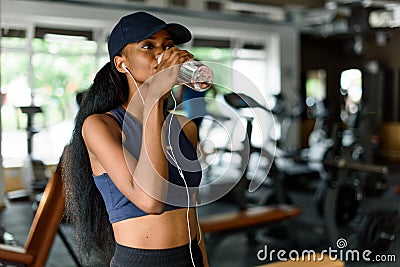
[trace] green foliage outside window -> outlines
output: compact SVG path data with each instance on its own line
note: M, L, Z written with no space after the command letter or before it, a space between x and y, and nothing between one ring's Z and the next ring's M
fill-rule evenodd
M32 48L33 54L30 62L28 50L24 49L15 51L3 52L1 55L1 86L3 95L5 98L4 105L2 109L2 125L4 130L9 129L24 128L26 123L26 117L18 111L18 106L33 104L42 107L43 114L35 116L35 124L45 127L66 120L73 120L75 115L76 107L75 96L77 92L87 88L91 84L94 75L97 70L95 53L96 51L96 43L91 41L85 41L77 43L53 42L48 42L42 39L32 39ZM7 48L16 48L11 45L19 44L18 39L25 39L23 38L12 38L2 37L2 43ZM32 75L30 79L29 72L30 64L32 67ZM34 88L29 88L32 83Z
M225 87L232 84L232 73L231 69L233 54L232 49L226 48L201 47L193 47L189 50L198 60L203 61L209 62L218 63L218 64L213 65L213 69L216 83L215 82L214 87L217 92L222 94L230 91Z

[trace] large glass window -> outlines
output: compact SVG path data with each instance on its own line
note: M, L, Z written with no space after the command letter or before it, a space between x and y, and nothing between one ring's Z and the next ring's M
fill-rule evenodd
M64 35L48 33L49 34L44 34L44 38L36 38L32 40L32 48L34 52L38 52L63 55L67 54L71 55L82 55L93 54L97 51L97 46L96 42L87 40L85 36L76 36Z
M29 27L19 27L13 28L2 26L1 31L2 35L1 42L2 47L1 60L1 90L3 97L3 104L1 111L3 138L2 154L5 159L12 158L22 158L27 154L28 116L25 106L35 106L39 112L32 114L32 131L39 132L33 135L33 156L39 158L52 156L55 161L59 157L63 147L70 137L72 122L77 110L76 96L77 92L88 88L92 81L95 73L101 64L106 60L106 56L97 52L97 43L92 40L92 33L88 31L71 31L36 27L31 34L33 38L28 38Z
M190 52L194 55L196 60L198 60L211 67L214 73L214 83L211 90L210 88L205 94L206 100L206 109L209 114L221 114L221 108L218 101L214 100L230 90L232 84L231 61L232 63L233 54L232 50L229 46L229 40L221 40L202 38L194 38L193 42L193 46L189 48Z
M360 70L358 69L350 69L342 72L340 82L341 88L341 92L343 95L347 95L349 99L351 102L356 104L360 102L362 97L362 74Z
M1 36L0 41L1 47L8 47L16 49L17 48L23 48L27 47L28 43L27 32L26 28L22 27L5 25L1 27Z
M326 96L326 71L322 69L317 69L319 70L311 70L307 72L306 85L306 97L307 99L312 98L318 100L316 101L325 100Z
M272 39L261 41L246 42L235 50L235 57L233 61L232 66L236 73L233 82L235 91L242 92L254 98L257 102L268 110L272 110L275 104L276 97L280 92L280 73L276 71L280 68L279 63L274 56L277 52L273 37ZM246 116L254 117L253 128L252 141L254 145L262 147L268 142L281 136L279 123L273 120L271 113L256 108L243 110L242 113Z
M28 74L29 58L27 53L12 53L6 52L1 54L1 84L2 82L1 91L3 98L3 105L1 109L2 123L3 130L14 130L19 128L26 123L23 116L22 117L17 107L22 106L30 105L31 97L31 89L28 83Z
M77 92L87 88L93 79L93 75L96 70L95 60L94 56L88 55L77 56L71 55L63 56L50 54L34 53L32 60L32 64L34 72L34 81L35 87L33 91L33 101L34 105L43 107L43 125L50 125L65 120L72 120L75 114L76 108L75 97Z
M214 87L218 93L223 93L227 91L227 86L232 84L232 74L230 71L230 67L232 64L233 56L233 52L231 48L205 47L198 46L190 48L190 52L194 54L197 60L204 61L206 65L208 61L211 63L215 78L215 82Z
M97 50L97 43L91 40L91 31L73 31L42 28L36 28L35 35L41 38L34 38L32 41L32 47L33 55L32 59L33 77L33 104L42 108L43 112L43 125L49 125L66 120L72 120L75 114L76 108L76 104L75 97L77 92L87 88L90 84L96 69L96 63L95 54Z
M324 101L326 98L326 81L327 75L325 70L321 69L317 69L315 70L311 70L306 73L306 82L305 87L306 91L306 95L307 115L311 118L318 118L326 115L326 109L325 111Z

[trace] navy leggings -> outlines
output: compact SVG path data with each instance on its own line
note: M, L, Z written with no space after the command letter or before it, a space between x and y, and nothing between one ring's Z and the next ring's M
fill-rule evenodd
M187 244L177 247L166 249L141 249L128 247L118 244L116 244L115 252L110 264L110 267L193 267L189 248L189 244ZM203 256L196 239L191 244L193 259L196 267L203 267Z

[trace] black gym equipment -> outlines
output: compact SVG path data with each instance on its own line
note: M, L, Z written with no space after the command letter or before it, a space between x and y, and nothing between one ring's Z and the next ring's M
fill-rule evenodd
M399 230L398 226L399 222L398 214L395 212L382 211L378 211L369 214L363 218L358 235L360 247L366 250L368 249L373 253L381 253L387 251L395 240L396 239L396 235Z
M383 195L384 193L388 191L389 187L389 185L387 179L385 175L381 173L371 173L373 174L368 174L364 182L362 191L363 191L365 196L368 197L379 197Z
M241 176L236 184L228 194L224 196L223 200L235 203L238 208L242 210L246 209L248 205L258 204L249 199L247 193L249 186L251 186L251 182L248 178L248 165L250 156L254 153L258 153L263 157L267 159L267 166L263 166L267 169L274 169L274 154L263 148L254 146L252 143L251 138L253 130L253 117L247 116L239 116L245 122L244 131L245 129L244 139L240 141L242 149L238 150L232 150L232 144L228 144L227 146L220 148L216 148L212 153L231 153L239 155L240 159L240 166L238 166ZM259 104L258 103L245 95L241 96L234 94L225 94L224 98L227 103L236 110L238 109L251 107ZM274 193L278 203L285 203L282 190L279 179L274 179ZM213 166L209 166L207 170L207 174L211 173L210 170ZM223 121L228 121L225 117Z
M387 251L392 243L396 238L398 231L395 224L399 224L398 207L390 207L384 203L378 204L377 198L383 197L388 188L387 178L388 170L387 166L374 163L373 154L373 146L371 141L370 118L371 114L366 103L360 103L357 112L349 115L350 121L342 120L333 124L331 128L331 137L333 144L327 152L322 162L328 178L322 182L319 189L315 195L317 209L325 222L328 238L333 247L340 238L345 238L348 243L346 249L352 249L359 248L368 249L375 253Z
M367 248L375 253L387 250L395 239L399 228L393 226L400 221L396 211L375 205L376 199L383 196L388 189L387 177L388 167L373 163L372 150L370 142L368 118L366 109L360 111L353 117L352 124L345 125L337 123L330 126L331 134L323 152L317 157L304 156L304 153L287 153L282 149L276 147L276 154L262 147L254 147L251 142L252 124L252 118L246 118L247 123L245 140L250 147L248 153L258 153L262 156L267 156L271 163L268 176L273 183L273 191L259 199L258 204L265 205L280 203L293 203L286 189L284 181L293 178L288 172L300 165L306 171L300 175L317 174L320 179L320 183L314 195L318 213L320 214L323 224L323 233L334 248L339 238L345 238L349 243L346 249ZM229 93L223 96L226 102L235 109L259 108L277 116L277 111L267 109L252 98L244 94ZM248 166L241 166L245 169L238 185L234 190L234 194L238 207L243 207L249 204L246 192L250 182L247 178ZM277 160L290 162L287 166L283 168L277 165ZM320 165L322 170L317 171L309 166ZM324 175L320 175L323 171Z
M336 207L334 217L335 217L335 221L338 226L342 226L348 223L357 215L361 200L362 196L360 190L355 186L348 184L344 184L342 185L337 185L337 196L335 206ZM324 211L327 200L327 195L328 185L325 183L321 183L317 190L315 194L315 200L318 214L322 217L324 217ZM328 187L333 187L336 185L331 185Z
M270 161L269 170L266 169L273 185L273 189L269 194L262 197L258 203L262 205L267 205L280 203L293 204L293 202L285 188L287 183L291 183L295 184L297 181L310 180L319 180L319 172L310 168L306 163L299 163L294 161L298 156L298 151L295 153L288 152L279 147L279 140L275 142L271 140L272 148L270 143L267 148L261 147L255 147L252 143L251 139L252 131L252 119L246 118L247 122L246 131L247 141L250 147L250 155L253 153L258 153L262 157L266 157ZM283 106L278 103L273 109L269 109L262 105L252 98L245 94L232 92L224 95L224 98L227 104L237 110L244 109L251 109L258 108L267 112L275 117L279 116L287 119L286 123L288 127L291 120L297 116L302 112L301 106L296 108L289 112L284 109ZM247 168L244 174L245 179L247 176ZM245 195L242 191L240 195ZM276 147L274 143L278 144ZM247 188L241 188L245 190Z

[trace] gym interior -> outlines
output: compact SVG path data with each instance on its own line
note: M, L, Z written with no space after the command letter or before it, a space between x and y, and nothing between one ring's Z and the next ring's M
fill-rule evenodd
M214 71L214 84L205 93L202 119L199 129L199 158L203 173L198 210L200 226L203 231L210 267L281 266L400 266L400 54L400 2L388 0L211 0L2 0L0 4L1 20L1 52L0 235L0 266L48 266L63 267L84 266L77 256L72 222L63 219L64 200L57 167L64 148L70 140L80 93L89 87L97 71L109 60L106 43L112 27L125 14L141 10L153 13L167 21L177 22L187 26L193 35L192 41L181 46ZM187 107L179 102L175 111L188 116Z

